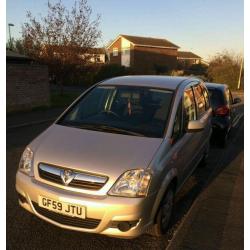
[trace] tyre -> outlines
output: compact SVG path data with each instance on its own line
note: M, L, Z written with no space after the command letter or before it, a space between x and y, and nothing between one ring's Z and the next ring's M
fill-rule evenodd
M226 147L228 136L228 132L226 131L221 131L218 137L218 145L222 148Z
M160 237L166 234L169 228L171 219L172 218L174 199L174 189L171 187L170 186L164 196L162 201L158 212L156 218L155 224L153 225L148 233L149 233L154 236L159 237Z

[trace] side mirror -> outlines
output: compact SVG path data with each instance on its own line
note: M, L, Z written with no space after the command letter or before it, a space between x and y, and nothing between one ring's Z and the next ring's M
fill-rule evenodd
M241 102L241 99L237 97L233 99L233 104L236 104Z
M187 132L191 133L195 132L199 132L203 130L205 126L205 124L198 120L194 121L189 121L188 124L187 128Z

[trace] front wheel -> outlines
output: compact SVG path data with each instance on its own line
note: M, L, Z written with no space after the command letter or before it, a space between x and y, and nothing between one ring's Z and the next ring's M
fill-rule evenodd
M156 223L152 226L150 233L151 235L159 237L162 236L167 233L168 229L169 229L170 221L172 217L173 208L174 200L174 192L173 188L169 188L166 193L161 203L160 208L157 215L156 219Z

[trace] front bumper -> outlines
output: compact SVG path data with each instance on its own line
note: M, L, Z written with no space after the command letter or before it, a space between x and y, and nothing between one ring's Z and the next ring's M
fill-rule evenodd
M19 198L19 204L25 209L46 221L62 228L84 232L103 234L110 236L122 238L134 238L145 232L148 227L152 224L151 215L152 207L154 203L155 195L152 195L145 198L129 198L110 196L94 196L70 191L62 189L46 184L39 182L33 178L26 175L18 171L16 177L16 189L19 194L27 200L25 201ZM86 217L92 219L100 221L96 227L92 229L69 225L64 225L63 220L59 222L45 216L36 210L35 208L38 201L38 195L39 195L63 202L78 204L86 207ZM124 232L113 225L119 222L136 222L129 230ZM57 213L57 217L61 217Z

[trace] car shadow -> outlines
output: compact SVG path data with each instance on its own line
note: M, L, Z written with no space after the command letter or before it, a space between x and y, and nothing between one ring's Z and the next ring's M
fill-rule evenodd
M193 203L208 186L219 176L221 172L227 168L238 156L244 149L244 137L243 122L241 122L238 127L233 130L228 139L227 146L223 148L217 145L216 141L211 141L211 148L210 152L206 166L198 166L198 167L189 178L176 198L174 213L172 219L168 237L171 238L173 232L178 226L181 222L184 215L188 212L191 207Z
M176 230L191 207L195 200L197 200L205 188L209 186L220 174L223 170L227 168L230 164L243 150L244 145L243 130L243 124L242 121L238 128L233 132L229 138L228 144L225 149L220 148L215 145L211 146L210 153L206 167L199 166L190 177L176 197L175 207L169 231L166 236L159 238L154 237L148 234L145 234L137 238L130 240L113 238L101 235L84 233L62 229L45 222L23 210L15 207L17 203L10 204L8 209L11 209L8 213L15 225L10 224L10 218L8 219L7 244L7 249L15 249L15 246L20 246L19 249L106 249L165 249ZM14 226L18 236L13 235ZM10 213L11 210L19 213ZM11 199L18 199L12 196ZM12 218L16 215L16 219Z

